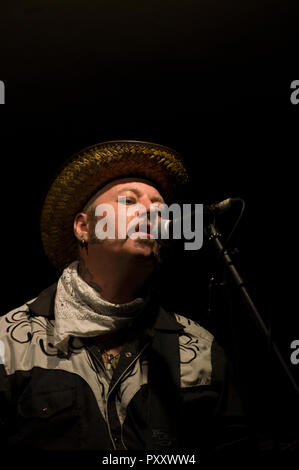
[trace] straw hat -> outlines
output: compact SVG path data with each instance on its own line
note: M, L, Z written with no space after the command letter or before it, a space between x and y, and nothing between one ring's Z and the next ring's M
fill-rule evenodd
M91 197L95 195L98 190L112 180L124 177L133 176L150 180L158 187L166 202L170 203L175 196L176 189L180 188L188 182L188 176L180 155L175 151L169 148L155 143L136 141L110 141L97 144L84 149L67 160L53 182L44 201L41 216L41 236L45 251L52 264L61 270L77 258L77 250L76 239L73 232L73 223L75 215L82 210Z

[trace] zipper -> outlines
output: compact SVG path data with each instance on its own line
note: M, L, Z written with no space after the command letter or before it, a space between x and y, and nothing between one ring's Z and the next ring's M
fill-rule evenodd
M109 436L113 446L114 450L116 450L116 447L112 436L109 422L108 409L108 398L109 394L107 397L106 406L106 413L107 421L107 425Z
M108 430L108 433L113 446L114 450L116 450L116 446L115 445L112 437L110 428L109 424L108 413L108 398L109 394L107 394L106 406L105 409L106 413L106 417L107 421L106 422ZM95 359L97 369L100 365L100 368L103 370L101 362L98 360L97 356L95 356L87 349L86 349L88 356L92 364ZM97 370L96 373L99 384L100 385L99 379L98 376L99 372Z
M111 393L122 378L128 370L137 360L150 343L150 340L141 350L139 353L134 359L123 372L119 377L113 386L110 390L107 395L106 408L107 423L109 435L115 450L116 450L112 436L109 422L108 409L108 405L109 397ZM124 447L126 451L127 449L123 441L122 428L123 428L121 425L121 441Z

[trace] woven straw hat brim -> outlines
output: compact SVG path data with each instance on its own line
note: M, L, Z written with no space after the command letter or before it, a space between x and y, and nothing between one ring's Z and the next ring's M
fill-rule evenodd
M174 198L176 189L182 186L188 182L188 176L182 160L179 154L173 150L158 144L154 144L146 142L128 141L112 141L94 145L81 151L68 160L52 184L44 202L41 215L41 235L44 249L51 263L58 269L62 269L77 258L77 246L75 237L73 233L73 222L77 213L81 211L92 196L103 186L114 179L132 176L143 178L151 181L157 186L164 198L168 203Z

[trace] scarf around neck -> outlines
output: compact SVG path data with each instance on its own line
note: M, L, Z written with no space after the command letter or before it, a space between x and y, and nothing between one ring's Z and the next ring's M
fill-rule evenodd
M79 262L75 261L64 270L58 281L54 309L55 316L54 337L54 346L66 354L68 351L68 344L71 337L90 337L102 335L116 331L126 326L134 319L140 315L149 301L149 294L145 299L140 297L130 302L122 304L117 304L111 303L101 298L98 292L85 282L78 274L78 268Z

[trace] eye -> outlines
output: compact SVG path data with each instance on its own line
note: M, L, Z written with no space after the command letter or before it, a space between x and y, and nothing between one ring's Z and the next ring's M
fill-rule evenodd
M136 203L136 199L134 198L129 197L127 198L126 199L126 204L134 204Z
M158 213L158 216L161 216L161 211L163 208L163 204L158 202L154 203L152 203L151 206L151 211L155 213Z
M164 204L159 202L155 202L151 204L151 207L155 210L157 210Z
M122 203L123 204L134 204L136 203L136 199L133 197L122 196L118 198L118 202Z

